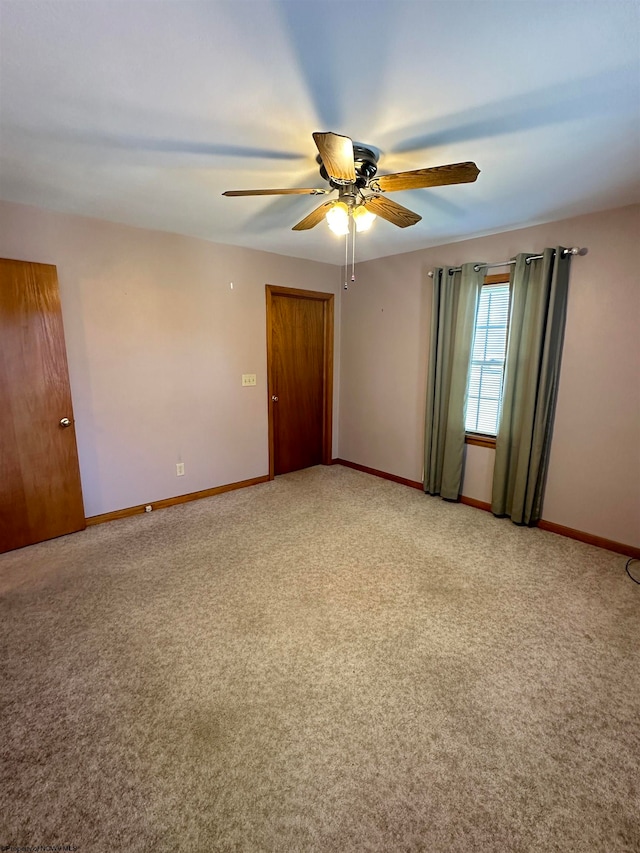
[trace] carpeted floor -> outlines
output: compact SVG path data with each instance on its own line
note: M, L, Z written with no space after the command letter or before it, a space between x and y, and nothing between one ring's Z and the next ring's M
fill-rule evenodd
M252 488L101 526L0 557L2 695L0 845L74 845L79 851L341 851L509 851L604 853L640 850L640 590L624 573L625 558L541 531L519 528L476 509L449 503L340 466L304 470Z

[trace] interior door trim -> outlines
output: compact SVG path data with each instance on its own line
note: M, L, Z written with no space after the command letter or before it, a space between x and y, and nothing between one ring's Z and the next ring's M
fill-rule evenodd
M273 480L275 476L275 445L273 407L272 396L275 392L273 372L273 344L272 329L274 296L311 299L323 302L323 329L324 335L323 358L323 422L322 445L322 463L329 466L332 461L333 374L334 310L334 294L309 290L283 287L266 284L267 360L268 432L269 454L269 479Z

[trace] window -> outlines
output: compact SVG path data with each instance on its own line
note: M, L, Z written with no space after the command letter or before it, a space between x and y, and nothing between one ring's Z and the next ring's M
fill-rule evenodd
M487 277L481 291L476 314L470 373L467 394L465 421L466 432L492 436L496 436L501 403L509 311L509 295L508 274Z

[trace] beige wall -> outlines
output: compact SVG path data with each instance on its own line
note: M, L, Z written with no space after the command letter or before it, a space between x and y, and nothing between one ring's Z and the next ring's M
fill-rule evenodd
M59 277L86 514L92 515L268 474L265 283L338 293L341 283L339 267L89 219L53 213L25 206L0 202L0 256L57 265ZM257 387L241 388L242 373L257 373ZM339 391L339 336L336 332L335 400ZM176 461L185 462L185 477L176 478ZM336 300L336 331L340 323L339 299Z
M543 517L550 521L627 544L640 546L640 296L639 269L640 207L633 206L447 245L361 264L357 270L357 281L342 297L342 359L340 413L340 457L413 480L422 480L424 409L432 284L426 273L437 265L456 265L470 261L500 261L521 252L557 245L587 247L588 255L572 260L569 304L559 394ZM494 451L468 446L462 494L489 502Z
M58 267L86 510L91 515L267 474L267 432L265 283L335 292L337 297L334 420L334 455L413 480L422 480L422 450L431 293L430 268L473 260L497 260L556 244L585 246L589 254L572 262L568 317L556 420L543 516L551 521L628 544L640 545L640 287L638 279L640 207L629 207L359 264L356 282L344 293L339 267L0 202L0 256L54 264ZM494 452L468 446L463 494L489 501ZM256 388L241 388L241 373L255 373L259 380ZM175 462L185 461L186 477L175 477Z

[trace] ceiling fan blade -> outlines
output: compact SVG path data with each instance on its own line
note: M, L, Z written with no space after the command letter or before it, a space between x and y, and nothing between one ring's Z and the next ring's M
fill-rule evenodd
M471 182L475 181L480 171L474 162L460 163L397 173L377 177L369 183L372 189L386 192L402 190L425 188L454 184Z
M224 196L230 197L247 196L278 195L301 194L318 195L330 193L332 190L315 188L289 188L285 189L270 189L240 190L226 191L221 194Z
M330 177L338 183L352 183L356 181L353 144L351 139L331 132L314 132L313 137L325 168Z
M364 205L367 210L402 228L413 225L420 221L422 217L392 200L379 196L370 196L365 199Z
M330 201L322 204L316 208L306 217L295 225L292 229L297 231L306 230L313 228L324 218L328 208L332 206L334 202Z

